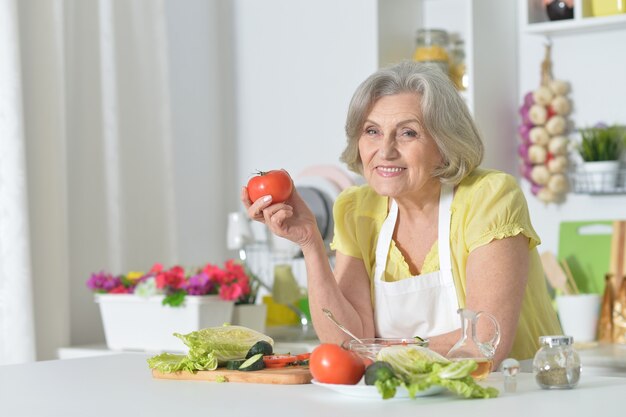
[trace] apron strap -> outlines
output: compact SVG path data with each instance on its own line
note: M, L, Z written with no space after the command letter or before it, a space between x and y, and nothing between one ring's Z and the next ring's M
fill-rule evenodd
M444 279L446 282L453 281L451 260L450 237L451 207L454 193L453 186L446 184L442 184L439 207L438 230L438 247L440 271L444 275Z
M379 233L376 251L376 258L374 280L382 280L386 265L387 257L391 243L393 232L397 218L398 210L397 203L392 199L388 215L383 224Z
M448 184L441 184L439 207L438 226L438 237L437 241L438 247L440 269L446 282L453 282L451 261L450 236L451 207L454 194L453 186ZM398 214L398 207L396 202L392 199L388 215L381 228L378 239L376 250L376 262L375 267L374 280L382 280L385 269L390 246Z

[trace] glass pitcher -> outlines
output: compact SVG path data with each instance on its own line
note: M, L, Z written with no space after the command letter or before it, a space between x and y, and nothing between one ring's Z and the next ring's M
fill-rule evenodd
M483 311L475 312L468 309L460 309L457 311L460 316L461 322L461 337L451 349L446 356L450 360L473 359L477 362L478 368L470 374L477 380L486 378L491 371L493 364L493 359L495 352L500 340L500 329L499 324L493 315ZM494 334L490 340L484 341L478 340L476 327L479 319L485 317L492 321Z

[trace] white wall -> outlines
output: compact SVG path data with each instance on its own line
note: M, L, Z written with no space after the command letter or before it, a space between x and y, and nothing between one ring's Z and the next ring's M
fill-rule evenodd
M338 158L345 145L344 124L349 100L358 83L378 67L376 0L316 0L234 0L235 36L236 115L238 156L238 182L243 185L255 170L285 168L295 176L306 166L318 164L340 164Z

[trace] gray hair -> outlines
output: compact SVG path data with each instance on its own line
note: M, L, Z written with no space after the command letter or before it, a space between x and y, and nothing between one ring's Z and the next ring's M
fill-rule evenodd
M362 175L363 169L358 147L358 143L363 131L363 125L373 106L380 97L403 93L414 92L421 97L422 126L434 140L442 156L442 166L434 170L433 175L445 183L457 184L482 162L484 151L482 139L465 103L446 74L432 66L410 61L406 61L377 71L366 79L356 90L350 103L346 123L347 145L340 158L350 170Z

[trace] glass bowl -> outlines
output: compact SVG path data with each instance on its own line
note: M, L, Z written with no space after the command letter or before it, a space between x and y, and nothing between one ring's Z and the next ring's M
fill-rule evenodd
M360 341L354 340L349 340L342 343L344 348L357 354L368 364L375 361L378 353L381 349L386 347L396 345L413 346L428 347L428 339L414 338L365 338Z

